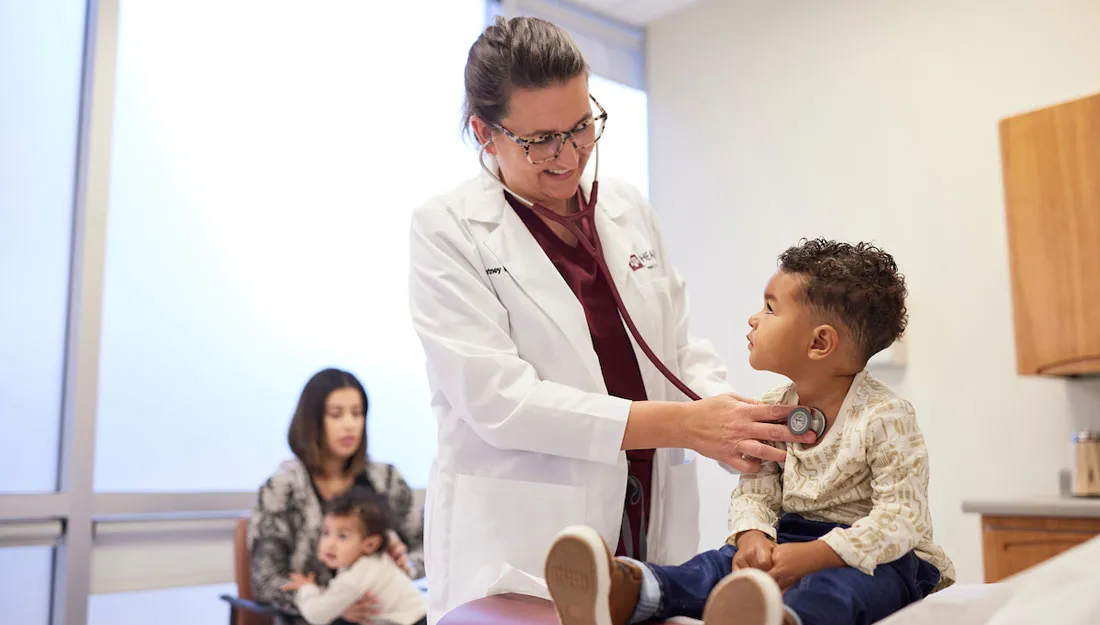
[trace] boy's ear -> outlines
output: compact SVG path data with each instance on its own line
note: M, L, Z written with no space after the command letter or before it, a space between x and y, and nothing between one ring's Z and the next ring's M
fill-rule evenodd
M831 325L826 324L814 328L808 355L811 360L823 360L840 349L840 336L836 328Z
M362 546L364 553L372 554L379 550L382 544L383 540L382 536L375 534L363 538Z

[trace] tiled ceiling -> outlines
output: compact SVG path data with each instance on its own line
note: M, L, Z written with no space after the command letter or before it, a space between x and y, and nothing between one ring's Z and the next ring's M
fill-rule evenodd
M647 24L670 14L696 2L698 0L566 0L571 3L634 26L643 27Z

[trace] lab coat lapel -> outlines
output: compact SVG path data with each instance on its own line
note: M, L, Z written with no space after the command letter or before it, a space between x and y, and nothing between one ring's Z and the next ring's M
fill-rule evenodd
M557 326L570 342L594 381L594 388L605 390L601 369L592 344L591 336L584 310L578 299L520 218L506 201L501 189L490 186L485 202L499 202L499 223L486 238L485 245L520 288L538 305L553 324Z

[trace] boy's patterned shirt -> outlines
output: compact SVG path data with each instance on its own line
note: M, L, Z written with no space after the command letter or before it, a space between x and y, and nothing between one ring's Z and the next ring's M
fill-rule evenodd
M821 538L849 565L871 575L877 565L890 562L915 549L917 556L935 566L941 574L940 589L955 581L955 568L943 550L934 541L928 498L929 467L927 450L912 405L864 371L857 375L832 426L817 446L809 447L797 443L786 445L787 459L782 467L774 462L764 462L758 474L742 474L730 503L730 545L744 531L758 529L775 539L777 518L783 513L796 513L807 519L849 525L849 529L836 528ZM797 405L798 399L792 384L771 390L761 398L764 403Z

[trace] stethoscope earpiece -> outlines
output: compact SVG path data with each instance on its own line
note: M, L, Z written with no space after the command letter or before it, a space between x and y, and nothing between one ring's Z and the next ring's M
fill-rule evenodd
M788 415L787 426L791 434L802 435L812 430L819 439L824 432L826 427L826 419L823 413L819 410L815 408L809 409L802 407L797 407Z

